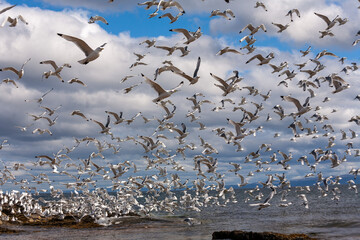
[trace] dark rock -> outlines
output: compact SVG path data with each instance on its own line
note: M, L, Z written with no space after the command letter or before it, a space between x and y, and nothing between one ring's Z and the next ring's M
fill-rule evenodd
M212 235L212 239L221 239L242 240L315 240L315 238L312 238L304 234L284 234L269 232L259 232L233 231L217 231L219 232L214 232Z
M0 227L0 234L10 234L19 233L23 231L11 229L3 227Z

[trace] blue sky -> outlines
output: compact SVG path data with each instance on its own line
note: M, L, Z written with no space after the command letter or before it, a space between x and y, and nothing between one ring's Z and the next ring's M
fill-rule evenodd
M358 125L347 120L359 113L358 100L353 100L359 93L359 71L340 72L344 68L359 60L359 47L351 44L357 37L359 17L356 1L297 1L283 0L275 2L264 1L269 11L254 7L256 1L231 1L229 5L222 1L209 0L179 1L186 13L173 24L169 24L169 18L159 19L160 15L167 12L177 13L177 8L160 10L158 16L148 19L156 7L146 10L136 1L70 1L37 0L33 1L2 1L1 7L17 4L14 8L0 15L2 21L8 16L14 17L21 14L29 24L18 23L16 27L3 26L4 38L0 42L1 54L8 57L0 60L0 67L19 67L29 58L23 78L16 81L18 87L4 83L0 85L2 121L0 140L9 140L0 151L0 159L9 166L21 161L34 175L44 172L56 180L53 184L62 187L62 183L74 180L58 173L48 165L42 166L32 164L39 155L65 154L66 150L77 144L75 138L95 137L104 146L109 143L121 150L114 155L110 147L103 151L104 159L97 157L92 160L108 169L110 165L128 161L137 165L140 172L133 172L133 165L126 166L129 170L122 179L136 175L143 176L157 173L157 167L167 168L169 175L177 172L185 179L195 179L199 177L194 169L194 158L198 155L207 156L200 145L199 134L219 151L209 155L218 160L217 172L225 175L226 184L239 184L239 178L232 172L230 162L238 162L242 167L240 174L247 176L250 171L262 170L254 176L245 177L249 184L267 180L266 174L286 173L289 179L302 179L310 172L314 173L314 184L319 171L334 176L347 174L353 168L359 168L358 157L354 155L359 146L358 138L351 139L349 128L358 133ZM179 127L181 123L185 123L189 132L184 144L179 144L174 133L168 130L161 132L170 139L159 139L186 171L174 171L171 165L160 165L146 171L146 156L155 159L154 155L159 148L145 153L139 142L144 142L139 136L149 136L155 139L158 120L153 120L145 124L140 115L129 125L123 123L115 126L112 115L110 124L113 135L123 140L128 136L136 140L117 142L108 135L100 134L100 127L95 123L70 114L73 110L79 110L92 119L105 123L107 115L104 111L123 112L124 118L129 119L139 112L149 119L161 119L166 112L151 100L156 97L156 92L146 83L141 74L152 79L157 67L161 67L164 60L171 60L179 69L191 76L194 71L198 57L201 57L198 82L192 85L185 79L171 72L162 73L157 82L166 89L170 89L185 81L184 86L169 98L176 107L175 116L168 121ZM325 77L333 73L343 78L351 87L333 95L334 87L322 82L320 88L313 88L316 96L310 99L311 111L297 118L304 126L313 129L316 125L318 133L308 134L298 129L300 136L295 138L288 126L295 120L290 116L280 120L273 107L279 104L284 107L286 115L297 111L293 103L281 100L281 96L291 95L303 103L310 93L298 87L297 83L302 80L314 81L318 77ZM256 111L255 103L264 105L257 120L246 122L247 133L263 126L253 134L249 134L240 143L245 150L237 152L232 139L229 144L211 130L222 127L228 136L236 129L226 121L227 117L237 122L243 118L243 110L232 111L238 105L242 97L248 99L243 108L252 113ZM156 39L156 45L167 46L185 46L182 34L172 33L169 29L182 28L194 31L201 26L202 36L188 46L191 53L181 58L178 50L169 57L166 51L155 48L148 48L138 44L147 39ZM238 41L250 31L238 32L249 23L256 25L265 24L268 32L259 31L254 36L256 49L251 55L242 50L243 55L228 53L218 56L216 52L227 46L240 50L244 43ZM302 166L295 160L305 155L315 164L309 152L316 148L331 149L340 158L348 159L332 169L330 159L317 164L314 172L307 166ZM76 62L85 56L73 43L61 38L55 33L62 33L81 38L94 48L107 43L99 58L85 66ZM287 80L289 87L277 84L287 77L272 72L268 65L258 66L258 59L245 63L256 54L268 55L271 51L276 57L269 62L277 66L284 61L288 62L288 69L297 73L293 80ZM58 171L70 171L74 174L78 171L73 167L68 169L65 165L70 162L78 165L92 153L100 151L97 144L83 142L58 166ZM231 76L233 70L238 70L244 79L239 84L239 89L224 98L209 72L225 79ZM339 57L325 56L318 60L327 67L310 78L293 64L307 62L303 69L314 69L315 64L309 61L324 49L340 57L346 57L344 64L339 63ZM203 112L193 111L208 128L204 130L198 130L199 125L185 116L192 110L189 98L196 93L204 93L198 99L207 99L213 103L203 103ZM337 15L350 20L340 27L337 23L331 30L336 36L319 38L319 32L326 28L326 22L316 16L314 11L325 15L332 19ZM61 75L65 83L52 76L46 79L41 76L52 67L38 62L50 59L56 61L59 65L68 62L72 67L62 69ZM44 112L43 106L54 108L61 105L52 119L57 116L56 124L49 126L47 120L33 121L29 114L39 115ZM285 170L277 163L265 163L275 151L279 162L282 158L278 151L294 154L290 169ZM234 11L235 18L229 21L220 16L209 18L212 10L229 8ZM262 143L272 144L271 150L260 149L261 157L247 163L243 161L249 153L257 151ZM249 95L246 86L254 86L262 95L272 90L270 98L264 102L260 95ZM133 52L147 54L143 60L147 65L128 68L137 60ZM285 15L291 8L298 8L302 16L291 22ZM97 23L88 25L89 16L102 15L110 24ZM291 24L288 29L279 34L271 22ZM29 171L19 170L14 172L18 179L29 178ZM65 82L75 77L85 82L87 87ZM53 135L32 133L35 128L50 129ZM195 150L185 149L185 160L177 150L188 145L197 146ZM12 72L4 70L1 74L2 79L15 78ZM212 110L221 106L220 100L230 98L234 103L225 102L225 109ZM37 99L52 88L41 104L29 100ZM329 120L315 121L313 114L328 116ZM302 58L299 50L304 50L311 45L311 52ZM112 183L95 176L101 187ZM324 124L333 125L334 132L323 129ZM119 81L127 75L135 76L123 83ZM347 132L348 138L343 141L340 129ZM333 135L335 146L326 148ZM124 94L124 88L135 86L131 92ZM27 131L21 131L16 126L29 126ZM346 152L348 142L352 142L354 147ZM255 166L258 160L263 161L263 167ZM324 97L330 97L332 101L324 102ZM273 121L266 121L268 113ZM213 173L205 173L209 179ZM279 132L280 138L272 137ZM203 164L203 172L208 168ZM89 172L81 177L89 177ZM174 108L168 103L170 111Z

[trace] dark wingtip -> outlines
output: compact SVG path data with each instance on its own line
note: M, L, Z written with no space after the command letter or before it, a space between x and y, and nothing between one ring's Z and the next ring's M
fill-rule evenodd
M58 33L56 34L62 37L64 35L60 33Z

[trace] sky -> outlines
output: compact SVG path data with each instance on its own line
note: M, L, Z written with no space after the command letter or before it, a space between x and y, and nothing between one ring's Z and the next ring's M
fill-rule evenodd
M267 9L254 8L256 1L230 1L206 0L178 1L186 12L175 22L158 17L166 13L179 14L178 8L160 9L155 17L148 16L156 11L156 5L148 9L132 0L108 2L104 0L45 0L23 1L0 1L0 9L16 4L14 8L0 14L1 21L21 15L28 24L19 21L15 27L9 27L9 22L0 28L2 35L0 42L0 68L12 67L19 69L29 59L24 66L24 75L19 79L13 71L0 71L0 80L10 78L17 84L2 82L0 86L0 143L4 141L0 154L3 179L11 172L13 176L1 187L5 189L36 185L35 178L45 172L52 182L38 185L45 188L51 185L64 189L66 183L88 178L96 180L98 186L111 188L115 181L126 181L129 177L158 175L161 169L167 169L167 178L171 180L171 174L177 173L184 181L202 178L194 163L199 156L217 161L216 174L210 172L204 163L201 167L210 184L216 182L213 178L223 175L226 185L238 185L241 179L230 170L234 167L230 163L238 163L243 168L237 172L250 184L266 181L268 174L286 174L288 180L302 180L309 172L315 183L320 172L326 177L347 175L351 169L360 168L359 156L355 156L359 145L358 137L352 138L350 129L358 133L359 127L351 118L359 114L359 100L354 98L359 94L359 71L350 68L359 61L359 46L352 43L357 39L360 5L356 0L328 1L293 0L263 1ZM199 81L194 84L171 71L161 73L155 81L165 89L172 89L184 80L180 89L165 100L171 112L176 105L173 117L162 123L172 123L179 128L184 123L188 134L180 144L176 137L180 134L168 129L159 130L159 122L166 114L159 104L152 102L158 95L140 74L153 80L156 69L163 66L166 59L186 74L193 75L199 56L202 60L198 71ZM310 95L310 91L302 88L298 83L305 80L313 83L315 79L320 79L320 87L308 85L315 95L309 99L311 110L295 119L290 115L282 119L274 112L274 106L281 105L287 115L298 112L294 103L282 100L281 96L291 96L298 99L302 105ZM60 37L57 32L81 39L94 49L106 43L98 58L84 66L77 62L86 56L75 44ZM222 129L228 137L230 132L236 135L235 127L226 119L241 122L245 112L256 113L257 105L263 105L255 121L244 120L245 124L242 128L248 136L237 140L221 138L214 129ZM231 77L236 69L242 79L237 90L225 96L210 73L224 79ZM100 152L104 157L93 157L92 161L110 172L108 179L99 175L92 176L88 171L80 172L78 168L91 154ZM264 24L267 31L260 30L254 34L256 49L252 53L240 48L247 45L239 40L250 34L250 30L239 31L249 23L257 26ZM142 113L129 124L116 124L113 115L109 124L111 135L100 133L101 128L94 120L106 124L108 114L104 111L122 113L125 120ZM310 152L315 149L331 150L341 163L334 167L328 158L316 164ZM179 49L169 56L165 50L140 44L146 40L156 40L155 46L187 46L190 52L182 58ZM326 67L311 77L293 64L307 63L302 70L313 70L317 65L312 61L323 49L337 56L325 55L317 60ZM272 52L274 56L269 63L277 66L286 61L289 65L279 72L272 73L273 69L267 64L259 66L258 58L245 63L258 53L265 57ZM349 21L342 25L336 24L330 30L335 36L320 37L328 24L314 12L327 16L331 20L338 16ZM44 77L43 73L54 69L48 64L39 64L46 60L53 60L60 66L66 62L72 67L61 70L62 83L56 76ZM200 27L202 35L190 44L185 44L184 35L168 30L182 28L194 32ZM336 93L334 85L321 79L331 75L341 77L348 88ZM41 165L36 155L58 156L59 162L55 169L51 164ZM146 152L140 143L147 144L140 136L147 136L164 144ZM317 129L316 133L298 130L296 137L288 126L296 120L301 122L304 128ZM114 180L109 166L122 163L126 172L120 178ZM155 161L166 154L157 152L162 148L167 150L171 160L155 164L148 170L148 159ZM212 10L224 11L231 8L235 16L229 20L221 16L210 17ZM188 98L198 93L197 99L211 101L201 105L201 111L192 108L193 104ZM215 153L204 154L200 137L217 149ZM293 155L286 170L279 163L283 158L279 151ZM252 152L256 152L262 144L268 144L272 149L261 149L257 158L250 155L250 160L244 159ZM98 21L89 25L89 18L96 15L104 17L109 25ZM229 52L218 56L218 51L226 47L234 48L243 54ZM271 90L271 96L265 101L260 94L251 94L247 87L252 87L265 96ZM293 79L285 81L286 75L278 75L287 69L296 73ZM314 170L296 160L307 155L310 165L316 165ZM138 60L134 53L146 55L140 62L147 64L129 68ZM294 14L292 23L286 13L295 8L300 11L300 18ZM290 24L281 34L272 23ZM87 137L97 139L102 148L90 141L77 141ZM59 108L50 117L44 107ZM32 132L37 128L50 130L52 134ZM71 113L75 110L82 112L88 120ZM86 84L68 83L74 77ZM310 52L303 57L300 50L304 51L310 46ZM44 117L56 120L52 127ZM248 101L235 111L244 97ZM207 128L200 131L198 122L203 123ZM40 103L35 101L50 90ZM188 113L192 113L198 120L192 121ZM241 151L234 145L234 141L242 146ZM19 183L22 179L28 179L29 184ZM275 152L277 160L269 164ZM132 86L132 90L125 94L124 89ZM42 115L36 122L32 115ZM16 164L24 164L22 168L16 170ZM185 146L184 157L179 151ZM145 124L142 116L151 120ZM288 86L278 85L283 80ZM124 76L133 76L122 82ZM324 127L331 125L334 131ZM162 133L167 139L157 136ZM176 169L180 165L185 171ZM348 66L348 72L341 71ZM353 148L347 147L351 141ZM74 146L74 151L66 151ZM345 140L341 131L347 135ZM27 127L24 132L20 127Z

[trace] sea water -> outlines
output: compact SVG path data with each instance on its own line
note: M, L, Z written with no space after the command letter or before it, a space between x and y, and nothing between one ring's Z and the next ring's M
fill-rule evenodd
M146 218L135 223L127 218L121 219L119 224L106 227L84 229L31 227L27 226L10 226L9 228L24 230L20 233L0 235L0 239L63 239L99 239L103 240L126 239L211 239L214 231L228 231L237 230L261 232L268 231L282 233L303 233L319 239L342 239L351 240L360 239L360 211L359 207L360 197L344 185L339 187L341 192L339 201L332 200L332 193L328 191L328 196L322 197L315 188L308 192L301 192L291 191L287 197L287 202L293 203L288 207L279 207L280 201L279 193L270 201L271 206L260 210L256 207L249 206L249 202L244 202L248 196L243 190L237 189L237 203L229 203L225 206L210 205L199 212L188 211L190 212L176 211L172 214L158 213L151 214L151 219ZM305 209L302 199L297 195L305 193L309 202L309 208ZM200 224L189 225L183 220L188 217L195 218ZM264 198L258 202L264 201L269 191L264 191Z

